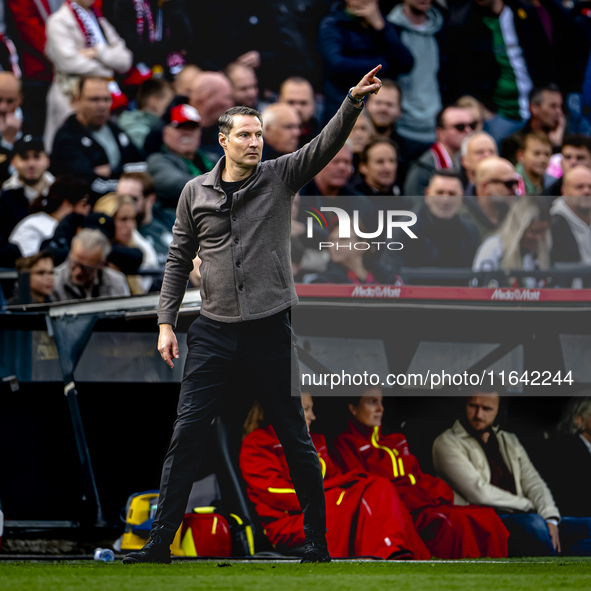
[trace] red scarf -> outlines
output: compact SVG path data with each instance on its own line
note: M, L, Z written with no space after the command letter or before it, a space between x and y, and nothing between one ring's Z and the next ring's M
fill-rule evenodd
M17 51L15 46L13 42L7 37L0 33L0 43L4 44L7 49L9 55L9 59L10 65L12 72L17 78L21 78L22 74L18 63L19 59Z
M432 145L430 149L435 161L435 166L436 170L449 169L453 167L453 162L451 158L445 148L438 141Z
M91 29L87 25L85 21L89 18L87 12L79 5L71 0L66 0L66 3L72 12L85 38L85 47L94 47L98 41L95 37ZM103 15L94 7L91 8L100 26L100 19Z
M377 284L377 282L371 273L368 271L366 279L363 283L356 274L352 270L348 270L347 275L348 279L354 284Z
M144 20L147 21L149 42L153 43L157 40L156 35L156 28L153 15L150 4L147 0L133 0L134 7L136 12L136 26L138 37L142 39L145 31Z

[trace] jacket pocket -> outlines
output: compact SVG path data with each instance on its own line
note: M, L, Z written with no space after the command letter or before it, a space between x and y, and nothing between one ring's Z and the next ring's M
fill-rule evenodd
M207 289L207 277L208 263L202 262L200 267L201 281L201 296L204 301L208 300Z
M256 193L252 191L246 193L244 197L246 214L247 218L251 220L258 220L265 219L275 216L277 209L273 192Z
M272 251L271 254L278 274L282 289L286 289L288 287L286 278L283 270L278 256L275 251Z

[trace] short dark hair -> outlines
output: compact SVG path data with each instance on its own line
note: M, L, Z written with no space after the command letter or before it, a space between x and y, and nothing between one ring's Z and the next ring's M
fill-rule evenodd
M153 96L157 96L162 97L167 90L173 91L169 82L162 78L150 78L142 83L137 90L136 99L138 110L142 110L146 107L148 99Z
M32 269L40 260L46 259L50 259L54 262L53 256L50 252L46 251L41 251L29 257L22 257L16 260L15 265L16 270L19 272Z
M586 148L591 154L591 137L581 134L572 134L564 136L561 148L563 148L566 146L571 146L577 148Z
M549 146L552 150L553 146L552 142L547 134L541 131L532 131L522 136L519 142L520 149L525 150L527 146L528 141L537 140Z
M238 115L250 116L255 117L260 121L262 127L263 123L262 114L257 110L246 106L236 106L229 109L218 118L219 132L227 136L233 128L233 118Z
M560 88L555 83L551 83L546 86L534 88L529 94L529 103L537 106L540 105L543 100L543 92L554 92L562 94Z
M462 180L458 171L452 168L453 169L443 169L437 170L430 176L429 185L432 181L435 177L441 177L446 178L455 179L462 183Z
M399 155L399 147L394 141L389 138L385 137L379 137L371 140L365 146L360 154L360 163L367 163L369 155L370 150L375 146L379 144L385 144L389 145L394 148L397 159Z
M104 81L108 86L109 82L107 78L99 76L87 75L89 76L81 76L78 82L77 90L78 92L78 97L81 97L84 87L89 80L99 80Z
M440 128L442 129L444 128L444 124L443 120L445 112L449 109L451 108L455 108L455 104L451 104L446 106L445 106L437 113L436 118L436 128Z
M141 183L144 197L145 197L156 192L155 184L152 177L148 172L144 171L132 171L128 172L124 172L120 177L120 180L123 180L127 179L131 180L135 180Z
M67 201L74 205L86 198L90 198L90 189L86 182L82 179L71 175L62 175L56 179L50 188L47 196L41 195L34 200L30 207L29 213L37 213L42 211L46 213L51 214L58 210L63 202Z

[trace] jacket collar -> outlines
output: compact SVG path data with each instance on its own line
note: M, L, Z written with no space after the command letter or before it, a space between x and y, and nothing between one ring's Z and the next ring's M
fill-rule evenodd
M464 439L474 438L464 427L459 419L457 419L451 429L452 433L458 437ZM492 431L496 434L500 433L498 425L492 427Z
M203 183L203 186L208 186L218 191L222 192L221 181L221 174L225 167L226 156L224 154L218 161L212 170L204 175L206 178ZM251 184L252 180L260 173L262 163L260 161L257 165L255 170L249 178L250 179L247 184Z

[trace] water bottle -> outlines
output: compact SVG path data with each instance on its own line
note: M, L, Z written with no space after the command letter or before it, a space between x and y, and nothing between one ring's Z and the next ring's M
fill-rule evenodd
M94 550L93 556L95 561L111 562L115 560L115 557L113 551L109 549L98 548Z

